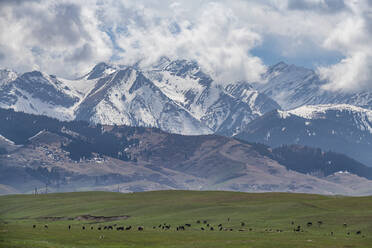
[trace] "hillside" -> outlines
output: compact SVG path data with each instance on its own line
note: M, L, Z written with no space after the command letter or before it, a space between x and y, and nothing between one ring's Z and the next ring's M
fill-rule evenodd
M369 247L372 242L372 233L371 217L372 201L371 197L329 197L316 195L277 193L252 194L232 192L161 191L125 194L102 192L88 192L36 195L0 196L0 247L40 247L143 247L227 247L291 247L295 248L310 247L336 247ZM130 230L119 231L115 228L132 226ZM113 226L113 230L103 230L104 226ZM137 231L138 226L142 226L144 231ZM176 230L180 226L184 226L184 230ZM293 231L300 225L299 231ZM115 216L117 220L109 220ZM169 225L169 229L161 228ZM49 225L47 230L43 225ZM222 228L219 232L219 223ZM356 231L362 232L359 236ZM70 224L71 230L67 229Z
M371 194L371 180L360 180L360 188L353 187L358 181L348 185L348 181L330 181L321 174L310 175L311 170L305 167L301 170L301 161L296 160L296 155L291 155L284 162L267 150L263 152L260 146L217 135L187 136L166 133L158 129L141 128L137 127L92 125L85 122L63 122L43 116L30 115L9 110L0 110L1 121L0 132L12 146L5 147L0 159L0 183L22 192L45 191L53 192L91 190L103 190L127 192L169 189L220 190L230 190L250 192L284 191L329 194L344 194L348 195ZM349 170L357 175L370 178L370 169L354 162L356 170ZM335 165L333 173L344 169L340 160L334 158ZM317 170L325 164L322 159L312 166ZM296 151L298 156L302 156L301 151ZM354 166L350 163L349 168Z

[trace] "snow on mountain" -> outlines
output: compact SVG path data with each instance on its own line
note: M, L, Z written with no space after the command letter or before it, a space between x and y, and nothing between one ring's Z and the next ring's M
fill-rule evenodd
M18 75L17 74L17 73L11 70L7 69L0 69L0 86L1 86L10 82L16 79Z
M217 133L227 135L232 135L243 129L252 120L268 111L281 108L276 102L260 93L246 82L237 82L224 86L216 84L210 76L203 72L199 65L195 61L179 60L171 61L164 57L161 61L150 70L146 71L145 74L157 86L163 91L165 95L186 109L197 119Z
M282 62L270 67L264 76L266 83L254 84L254 87L279 103L282 108L287 110L299 107L305 105L332 104L348 104L358 106L369 109L372 109L372 92L366 91L362 92L350 93L339 91L327 91L322 88L326 83L326 81L320 79L318 75L312 70L292 65L288 65L283 62Z
M167 97L163 92L139 71L131 67L118 70L107 76L99 79L94 89L89 93L76 110L76 119L81 120L88 120L94 123L157 127L169 132L187 134L207 134L212 132L209 128L203 125L186 110Z
M344 114L351 117L348 121L351 125L353 125L362 131L369 131L372 135L372 110L365 109L363 108L345 104L341 104L337 105L327 104L329 105L313 105L303 106L286 112L290 114L296 115L308 119L325 119L331 115L333 115L337 118L342 118Z
M276 102L255 90L251 85L245 82L238 82L222 85L215 83L213 79L201 69L197 62L185 60L176 60L172 61L167 58L162 58L156 63L146 68L139 68L135 66L124 66L99 63L88 73L82 77L75 80L62 79L36 71L25 73L19 76L3 70L0 88L0 108L12 108L18 111L35 114L43 114L63 120L86 120L94 123L157 127L169 132L184 134L208 134L213 132L225 135L233 135L244 129L249 122L269 111L280 108Z
M17 111L19 111L36 114L42 114L57 118L64 120L71 120L74 118L73 113L68 109L70 108L79 101L79 94L74 89L70 88L54 76L45 74L38 71L31 71L23 74L17 77L12 81L8 81L8 83L0 85L0 107L5 108L12 108Z
M297 144L320 148L346 154L356 160L368 165L372 166L372 155L370 151L372 150L372 110L365 109L345 104L338 105L326 105L304 106L288 111L277 110L260 117L248 124L247 128L235 137L252 142L258 142L267 144L271 146L276 147L286 144Z

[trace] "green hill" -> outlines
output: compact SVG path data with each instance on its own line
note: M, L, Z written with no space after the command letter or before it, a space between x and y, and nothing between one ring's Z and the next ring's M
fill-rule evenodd
M372 247L372 197L333 197L303 194L273 193L252 194L232 192L157 191L151 192L125 194L104 192L67 193L40 195L9 195L0 197L0 247L91 247L241 247ZM131 230L119 231L115 228L132 226ZM177 226L184 226L185 231L176 231ZM114 230L103 230L105 226L112 226ZM138 231L138 226L143 226L144 231ZM161 227L170 225L169 230ZM220 232L218 224L223 224ZM299 231L293 231L300 225ZM356 231L362 231L359 236ZM70 224L71 230L67 229Z

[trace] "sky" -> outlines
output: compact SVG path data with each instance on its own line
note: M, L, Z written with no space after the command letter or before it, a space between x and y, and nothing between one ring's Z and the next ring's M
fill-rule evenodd
M372 90L372 0L223 0L217 1L197 0L51 0L0 0L0 67L13 69L19 72L39 70L65 78L74 78L87 72L96 64L101 61L130 65L138 62L145 67L154 63L163 55L173 59L185 59L196 60L204 70L212 75L217 81L228 82L243 80L258 82L262 81L261 76L269 66L281 61L313 69L320 77L328 82L324 87L325 90L357 91Z

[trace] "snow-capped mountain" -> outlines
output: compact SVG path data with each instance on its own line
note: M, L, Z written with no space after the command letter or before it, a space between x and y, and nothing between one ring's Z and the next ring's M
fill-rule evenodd
M163 57L159 62L146 68L139 68L135 66L123 66L100 63L95 66L91 72L76 80L69 80L61 79L36 71L25 73L19 76L9 73L2 73L0 89L0 108L10 108L28 113L43 114L63 120L86 120L94 123L156 127L168 132L184 134L201 134L218 133L226 135L233 135L244 129L249 122L267 112L280 107L276 102L255 90L252 86L245 82L237 82L223 85L215 83L212 77L204 73L196 61L178 60L172 61Z
M365 109L350 105L343 104L339 105L326 105L304 106L288 111L284 111L278 110L270 112L248 124L247 129L235 137L253 142L258 142L267 144L274 147L280 146L283 144L297 144L315 147L338 152L343 153L367 165L372 166L372 110Z
M318 75L312 70L292 65L288 65L283 62L282 62L270 67L264 76L266 83L254 84L255 88L273 99L280 104L281 107L286 110L296 108L305 105L332 104L348 104L358 106L369 109L372 109L372 92L367 91L351 93L339 91L328 91L323 89L323 87L326 83L326 81L320 79Z
M64 120L72 120L74 117L71 109L75 104L79 102L79 94L73 89L69 87L62 81L51 75L47 75L38 71L31 71L23 74L17 77L15 73L0 73L9 77L2 77L0 87L0 107L5 108L12 108L18 111L37 114L42 114L57 118Z
M187 110L205 125L215 132L221 134L230 136L237 133L245 127L249 122L267 112L281 107L276 102L255 90L251 85L245 82L239 82L231 83L226 85L216 84L210 76L203 72L199 65L195 61L179 60L173 61L163 58L160 62L150 70L146 71L145 75L154 82L157 87L163 91L165 95Z

